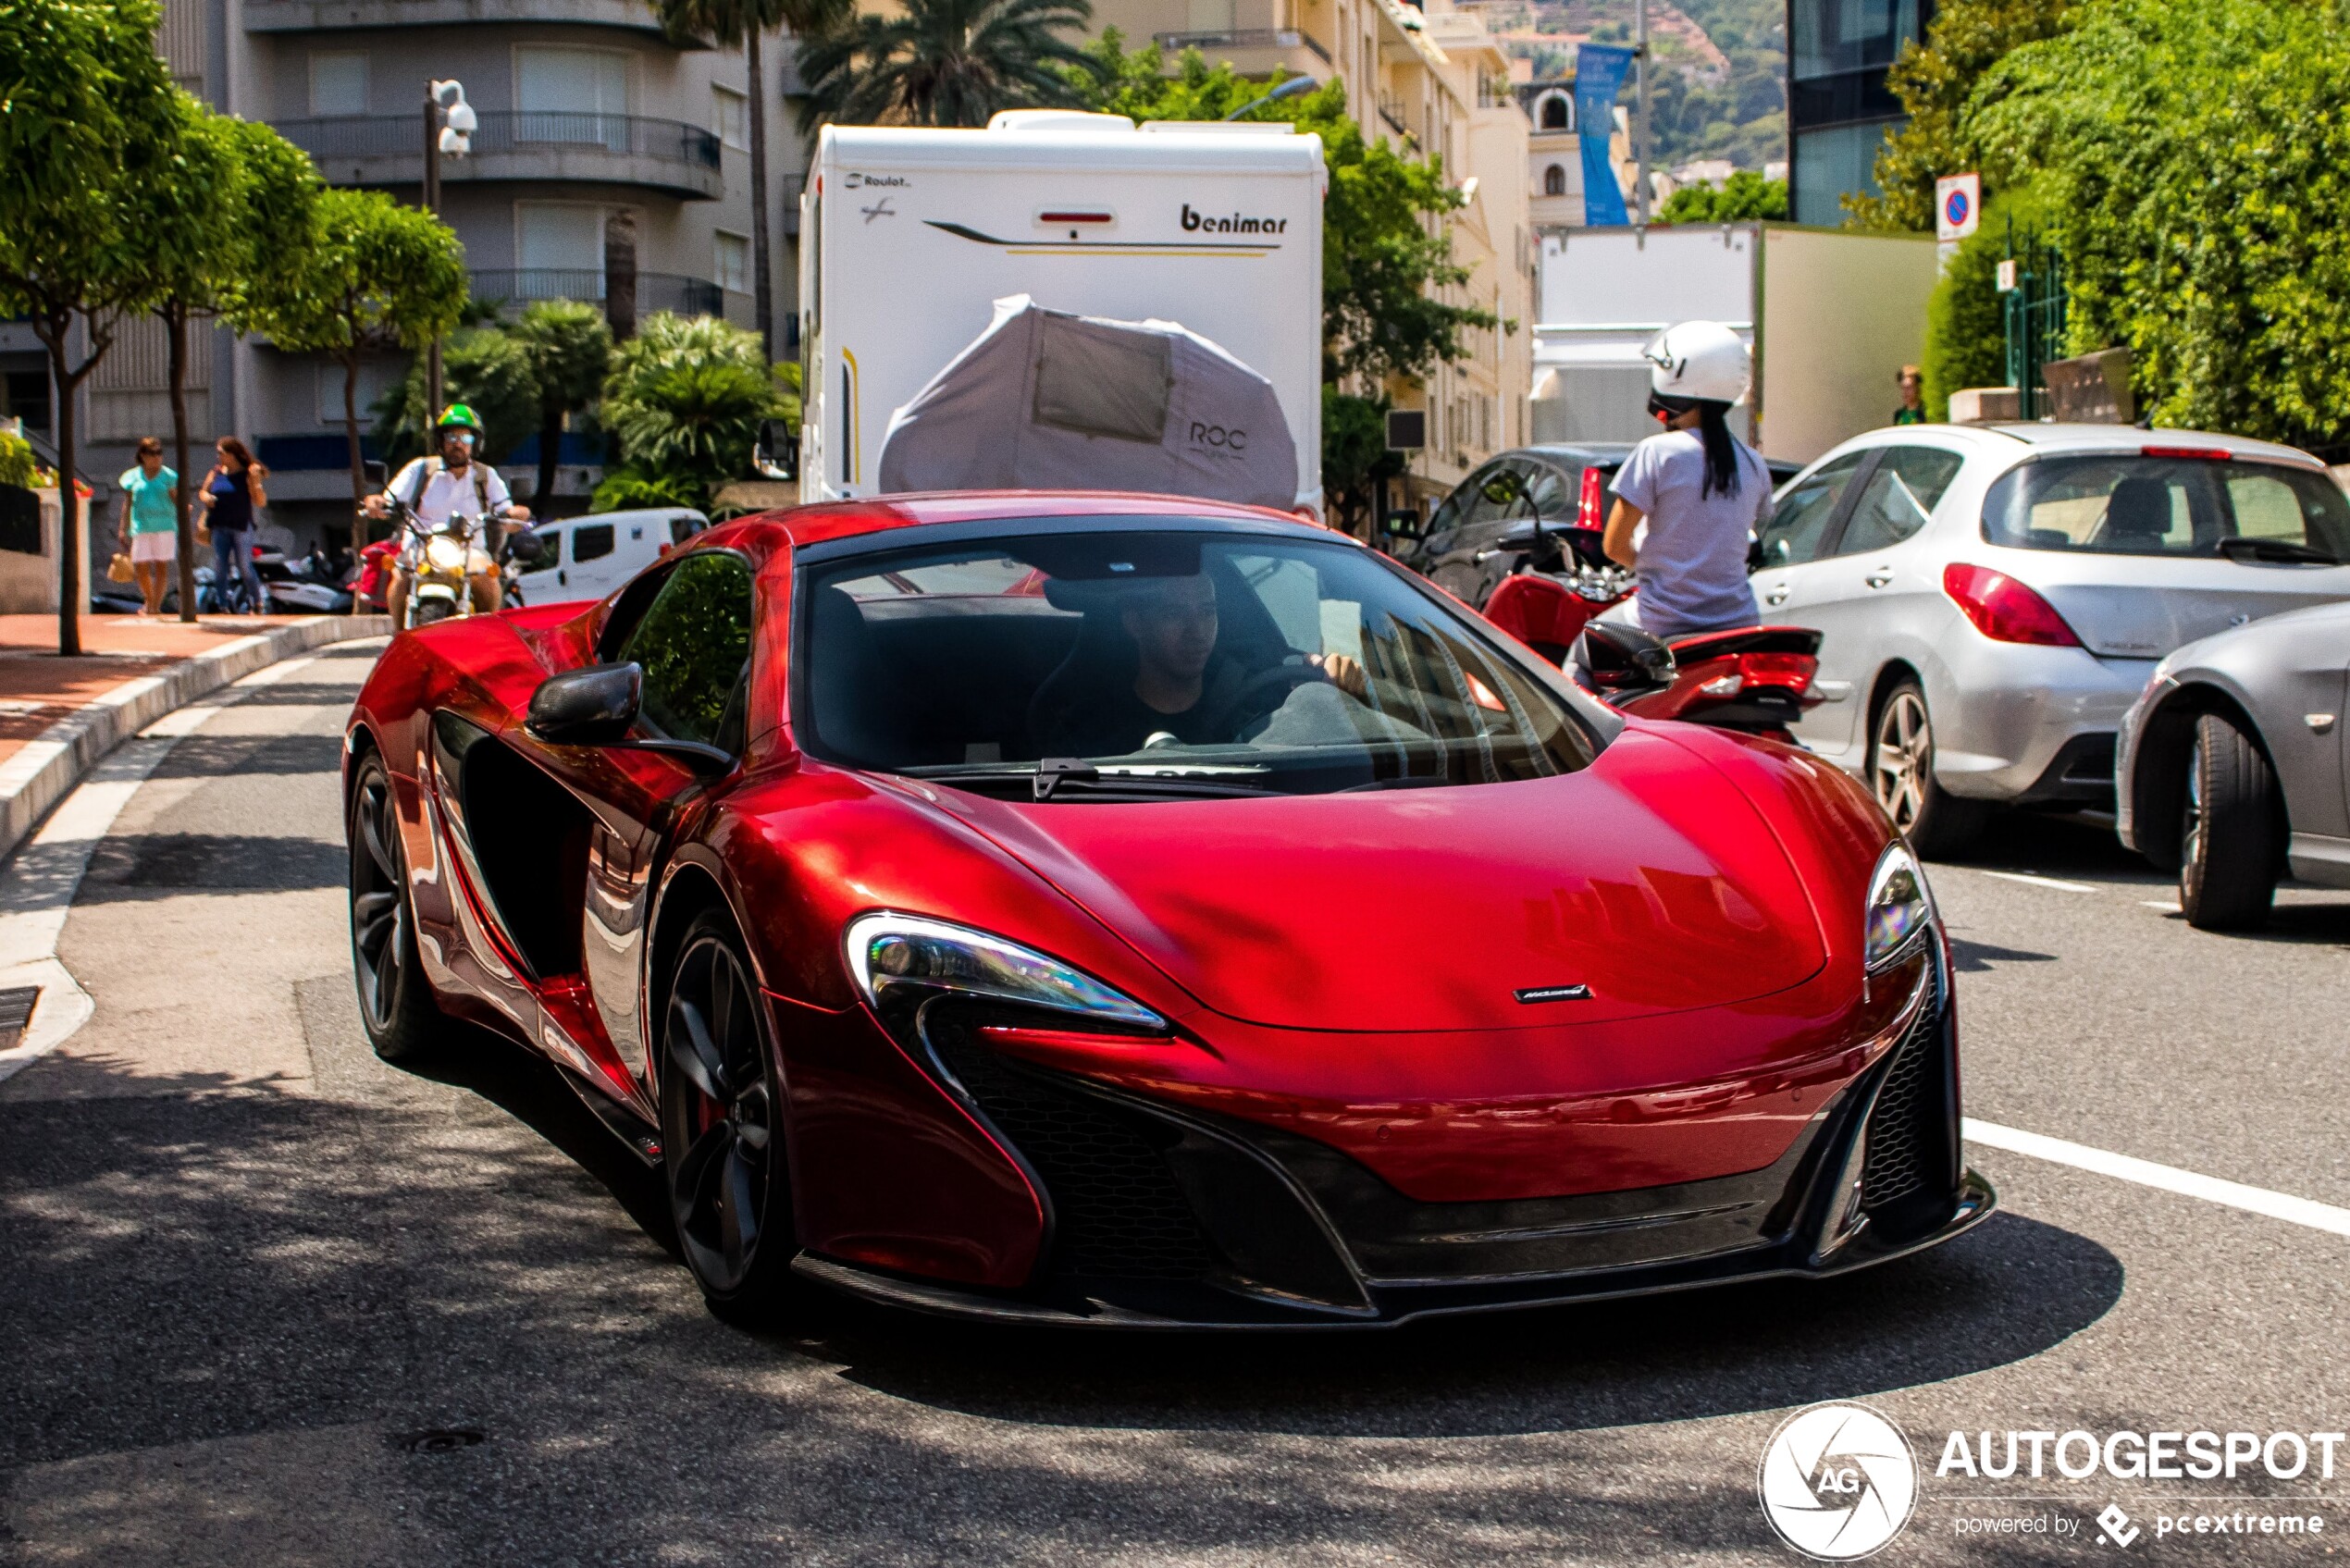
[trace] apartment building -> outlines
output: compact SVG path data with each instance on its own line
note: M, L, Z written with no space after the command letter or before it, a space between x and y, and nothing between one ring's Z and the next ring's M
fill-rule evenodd
M1574 77L1521 81L1515 87L1529 123L1529 203L1532 224L1538 234L1550 229L1582 226L1585 218L1584 191L1579 131L1576 117Z
M665 37L645 0L167 0L158 45L180 83L223 110L271 124L311 154L330 184L381 189L408 203L421 199L426 84L434 78L459 80L480 121L468 159L442 159L440 211L464 245L476 301L583 300L608 305L607 262L634 253L636 313L670 310L753 324L747 63L742 53ZM238 434L273 469L271 522L301 543L340 531L350 512L340 366L215 330L196 335L189 404L198 441ZM162 336L153 323L131 323L89 385L87 473L108 475L125 466L141 434L169 434ZM788 43L772 39L766 46L776 354L790 354L800 154L780 91L790 80ZM558 493L583 498L595 476L593 449L567 442ZM388 356L365 367L361 401L369 402L405 370L405 356ZM18 365L1 362L13 398Z
M1429 446L1412 459L1408 499L1424 500L1445 493L1487 456L1526 439L1527 397L1532 372L1533 240L1528 200L1528 125L1510 88L1508 58L1478 16L1445 0L1428 0L1427 7L1396 0L1095 0L1095 23L1133 39L1151 38L1171 54L1191 47L1248 77L1282 72L1345 80L1351 108L1366 136L1421 154L1436 154L1467 202L1452 218L1453 254L1471 276L1446 297L1495 312L1509 329L1470 332L1466 363L1440 367L1424 384L1399 380L1385 388L1398 408L1427 410Z
M1934 0L1788 0L1788 100L1792 148L1791 216L1798 223L1834 227L1843 222L1842 199L1846 194L1878 194L1874 160L1886 135L1907 118L1886 82L1888 68L1907 43L1923 38L1933 19Z

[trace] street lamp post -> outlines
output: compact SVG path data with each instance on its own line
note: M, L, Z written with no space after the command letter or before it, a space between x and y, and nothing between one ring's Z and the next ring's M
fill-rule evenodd
M470 152L470 135L477 127L477 117L465 99L462 83L452 79L428 80L423 117L424 142L423 209L437 215L440 193L440 159L443 154L461 158ZM428 450L430 426L441 403L443 389L440 339L437 333L427 349L427 443Z
M1637 23L1634 64L1636 86L1635 128L1635 154L1637 215L1634 222L1642 231L1649 225L1651 215L1650 145L1649 15L1647 0L1637 0Z

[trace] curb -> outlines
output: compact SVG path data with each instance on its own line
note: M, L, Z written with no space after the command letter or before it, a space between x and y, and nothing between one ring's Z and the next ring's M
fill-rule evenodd
M231 641L158 673L125 683L50 726L0 765L0 858L20 846L45 814L118 745L178 708L284 658L328 644L391 634L390 618L383 615L319 615Z

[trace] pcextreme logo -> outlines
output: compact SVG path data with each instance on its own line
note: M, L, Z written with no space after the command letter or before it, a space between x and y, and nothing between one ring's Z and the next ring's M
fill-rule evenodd
M1759 1471L1758 1489L1763 1513L1779 1537L1798 1551L1821 1562L1847 1562L1867 1557L1891 1541L1908 1523L1918 1495L1917 1463L1906 1440L1888 1420L1862 1405L1829 1402L1798 1412L1782 1423L1767 1443Z

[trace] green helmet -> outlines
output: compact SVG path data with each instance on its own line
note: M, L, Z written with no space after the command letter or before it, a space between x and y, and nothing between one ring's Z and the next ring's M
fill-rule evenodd
M483 425L469 405L460 402L451 402L439 415L435 427L437 435L451 429L471 429L477 438L486 435Z

